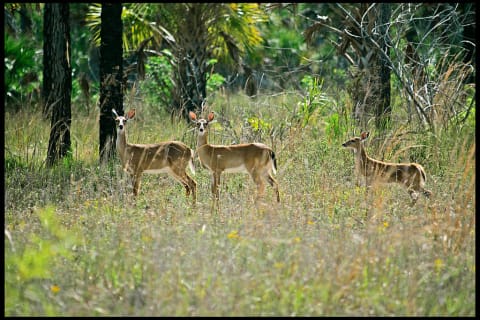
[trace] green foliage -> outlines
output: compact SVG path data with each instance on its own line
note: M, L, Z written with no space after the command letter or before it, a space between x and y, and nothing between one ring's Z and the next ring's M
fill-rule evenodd
M67 151L66 155L61 158L61 162L64 169L69 170L73 167L74 164L73 153L71 148Z
M5 264L5 289L10 298L6 300L6 307L5 311L7 315L20 315L33 314L52 315L57 314L55 302L50 299L51 295L62 289L55 284L61 281L55 271L64 259L70 260L74 257L72 251L79 242L79 237L74 230L70 230L62 226L56 214L55 207L49 206L36 212L41 226L40 233L32 233L24 235L26 242L19 242L20 238L9 238L10 242L6 243ZM7 224L5 231L9 235L11 225ZM20 303L24 299L31 300L29 304ZM45 294L45 284L49 284L46 288L49 292Z
M293 30L278 28L273 28L272 33L268 37L268 46L272 48L269 55L276 61L275 65L277 65L289 68L293 67L298 65L300 61L300 53L301 49L304 45L303 39L299 38L297 31ZM275 48L285 49L289 50L279 50Z
M328 98L323 91L323 80L307 75L302 78L301 82L302 86L307 92L306 96L304 97L303 102L299 103L298 118L301 127L305 127L310 121L316 112L323 116L328 110L329 99Z
M266 121L266 120L262 119L257 116L251 116L246 119L246 121L249 125L252 131L252 133L250 137L249 138L250 141L264 141L266 137L270 136L271 135L273 131L273 127L272 123Z
M406 191L395 185L373 187L369 190L355 184L353 157L341 144L352 134L359 133L351 118L354 105L337 79L346 75L346 69L330 61L321 61L328 64L320 78L316 73L299 76L300 90L260 94L254 98L217 89L225 82L212 71L209 81L209 106L219 117L209 136L209 142L224 144L255 141L267 143L276 153L281 201L278 205L268 184L264 201L254 203L255 185L248 175L222 174L220 202L216 211L211 207L210 174L195 161L199 203L192 208L183 188L174 179L160 175L143 175L141 194L134 200L129 180L116 159L105 166L98 166L98 118L74 112L72 153L59 165L47 170L44 165L48 143L48 125L35 110L5 114L5 316L287 316L474 316L476 303L475 214L475 88L453 85L464 103L447 125L434 133L422 130L406 115L400 90L393 91L392 132L383 136L373 134L368 146L371 155L380 154L380 146L387 146L387 157L397 150L406 161L419 161L427 172L427 187L433 191L432 199L421 199L412 208ZM172 72L168 50L159 57L149 58L147 78L131 104L139 113L128 127L128 138L133 143L152 143L168 140L180 140L195 148L197 135L191 126L171 119L162 107L167 104ZM295 49L287 53L276 52L277 66L294 65L305 50L290 30L276 40ZM287 5L288 11L272 12L269 34L283 33L281 19L293 17L292 5ZM437 110L449 110L451 100L443 99L436 104ZM300 4L297 8L318 8L324 4ZM325 43L316 48L328 54ZM139 12L140 16L148 16L151 12ZM217 60L210 60L220 70Z
M155 106L166 108L171 100L173 87L173 83L171 78L172 68L170 61L171 54L169 50L163 50L161 56L154 56L149 58L146 67L146 79L141 82L141 88L143 91L148 103Z
M207 26L211 35L212 42L215 47L212 51L216 58L229 60L228 46L220 35L221 31L228 34L233 38L237 40L236 44L241 52L247 52L262 42L256 24L265 20L265 14L259 5L254 3L212 4L190 4L190 6L197 6L200 10L204 10L211 17L206 23L214 23ZM158 44L167 39L174 42L179 40L174 38L183 36L177 34L178 28L178 16L185 14L185 4L174 4L130 3L124 3L122 12L123 31L123 47L126 52L133 50L144 40L153 37ZM101 4L90 4L86 17L87 25L91 30L95 43L100 44Z
M220 74L213 72L214 68L214 65L219 61L216 59L211 59L211 60L207 62L207 66L211 66L211 68L212 72L207 75L207 94L211 94L215 92L221 87L224 85L225 81L225 77L224 77Z
M269 123L255 116L247 118L247 121L255 132L259 131L263 131L267 132L271 129L272 125Z
M342 130L340 123L340 119L338 113L334 113L327 117L326 120L326 124L325 131L328 136L331 137L337 138L342 136L345 134L345 130Z
M476 102L475 97L476 91L474 87L469 85L464 85L463 91L465 94L464 105L460 112L456 113L451 119L448 127L456 129L453 130L461 130L465 127L470 128L474 128L476 124Z
M207 79L207 92L216 92L219 88L223 86L225 82L225 76L224 78L221 74L215 73L213 73L209 75Z
M310 90L317 86L318 82L318 78L315 78L310 75L305 75L301 80L300 82L304 90Z
M26 95L33 92L38 85L40 79L36 78L37 79L31 82L25 82L25 79L28 74L34 74L40 71L40 67L42 63L35 51L34 44L26 38L15 39L6 32L5 31L4 36L5 41L4 46L4 63L5 99L14 99L13 102L18 102ZM8 105L7 100L4 102Z
M8 171L12 171L18 168L26 169L27 165L23 159L20 156L16 155L12 155L8 154L5 158L5 164L4 162L5 170Z

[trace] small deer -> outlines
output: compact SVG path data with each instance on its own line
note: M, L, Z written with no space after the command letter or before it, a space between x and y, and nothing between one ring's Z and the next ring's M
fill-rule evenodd
M387 183L398 183L406 187L414 203L416 203L418 197L418 193L422 193L427 198L431 196L432 192L424 188L426 180L426 175L424 169L420 164L414 163L388 163L370 158L367 154L363 142L369 137L369 132L362 132L360 137L354 137L342 144L343 147L352 149L355 155L355 168L357 176L365 176L367 186L371 186L374 182Z
M275 154L271 148L261 143L250 143L234 145L212 145L207 142L208 130L208 126L214 119L214 112L209 113L207 119L197 119L197 115L190 110L189 115L192 121L196 124L198 129L197 146L196 152L202 166L210 171L212 175L211 190L215 201L219 199L219 193L220 177L222 172L231 173L241 172L249 174L257 186L257 199L263 196L265 189L265 182L268 182L274 189L279 203L280 199L277 181L272 177L272 173L275 174L277 168Z
M185 187L187 198L191 193L194 204L196 201L196 181L189 176L185 170L188 165L193 175L195 173L195 168L193 163L194 151L183 143L178 141L170 141L153 144L132 144L127 142L126 133L126 122L135 117L135 109L131 109L126 116L119 116L116 111L112 109L117 125L117 133L116 146L124 171L128 172L132 178L134 196L137 196L139 191L142 173L167 173L181 183Z

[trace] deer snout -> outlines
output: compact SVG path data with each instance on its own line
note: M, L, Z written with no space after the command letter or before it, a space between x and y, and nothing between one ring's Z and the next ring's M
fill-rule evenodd
M347 147L347 144L345 143L342 144L343 147Z

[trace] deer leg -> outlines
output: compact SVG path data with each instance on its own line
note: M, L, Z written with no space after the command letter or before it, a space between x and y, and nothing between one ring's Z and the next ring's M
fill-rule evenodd
M192 192L194 193L195 192L191 187L190 182L186 177L185 180L182 180L182 183L185 189L186 195L186 197L189 197ZM193 195L194 197L194 194Z
M424 189L423 185L423 181L420 180L420 175L416 175L414 180L409 184L407 184L407 190L412 198L413 202L413 204L415 204L418 198L418 194L421 193L427 198L431 195L431 191L429 190Z
M216 172L212 174L212 182L211 187L212 193L215 199L218 200L219 198L219 191L220 179L220 175L221 173Z
M427 198L430 198L432 194L432 191L425 189L422 190L423 195Z
M192 196L193 203L197 202L196 201L196 181L191 178L188 174L186 174L186 178L188 182L189 188L191 192Z
M188 197L191 193L192 195L194 203L196 200L196 183L186 172L182 171L178 172L173 170L171 172L172 176L184 186L186 191L186 195Z
M182 181L183 187L184 185L186 197L190 196L191 192L190 186L188 182L186 182Z
M265 189L265 185L262 177L255 171L254 171L250 174L255 183L257 187L257 200L263 197Z
M141 178L141 174L135 174L137 175L132 175L132 179L133 189L134 196L137 196L140 188Z
M362 185L361 180L363 176L364 175L362 175L359 173L355 172L355 187L360 187Z
M424 181L420 181L419 183L418 181L418 187L416 188L418 192L423 194L426 198L430 198L431 194L432 196L432 191L428 190L424 188Z
M185 187L186 191L186 196L188 196L190 192L189 189L189 188L184 177L184 175L181 171L181 170L176 167L173 167L171 164L170 168L169 173L175 180L179 182Z
M410 195L411 199L412 197L413 204L415 204L418 198L418 193L412 188L408 188L407 190Z
M280 198L279 194L278 185L277 181L272 177L270 173L268 173L267 178L267 180L269 183L274 189L277 196L277 202L280 202Z

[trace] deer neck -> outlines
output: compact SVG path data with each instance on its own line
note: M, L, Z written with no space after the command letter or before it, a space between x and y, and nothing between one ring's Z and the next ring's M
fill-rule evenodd
M125 163L125 155L127 146L125 129L121 131L117 130L116 147L120 156L122 163Z
M369 158L363 145L359 145L361 146L357 149L356 156L356 164L357 168L362 174L366 175L367 169L367 164L369 160Z
M203 135L201 135L199 134L197 138L197 149L203 146L204 145L208 144L207 137L208 133L205 131Z

